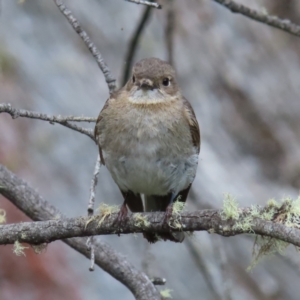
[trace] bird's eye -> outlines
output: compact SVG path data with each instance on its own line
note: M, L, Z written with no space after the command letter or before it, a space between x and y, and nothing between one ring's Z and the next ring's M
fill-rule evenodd
M162 82L163 85L166 86L170 86L170 82L171 83L169 78L164 78Z
M132 78L133 84L135 81L135 76L133 74Z

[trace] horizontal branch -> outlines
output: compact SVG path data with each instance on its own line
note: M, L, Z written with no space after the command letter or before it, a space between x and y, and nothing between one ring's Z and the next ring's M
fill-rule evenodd
M276 28L284 31L296 36L300 37L300 26L291 22L290 20L286 19L282 19L276 16L268 15L267 11L262 11L260 12L243 5L230 0L212 0L229 9L231 12L241 14L256 21L263 23Z
M18 109L14 108L8 103L2 103L0 106L0 113L6 113L10 114L13 119L20 117L30 118L33 119L37 119L50 122L51 124L56 123L60 124L64 126L86 135L94 140L94 135L92 129L88 129L69 123L69 121L82 122L95 122L96 118L89 117L67 116L59 116L61 115L56 116L45 114L33 111L30 111L22 109Z
M132 2L132 3L145 5L159 9L163 8L162 7L161 5L155 2L148 1L144 0L125 0L128 2Z
M95 254L95 263L105 271L129 288L137 300L156 300L160 299L160 295L148 277L143 272L139 271L122 255L117 252L107 244L98 240L94 240ZM33 220L37 221L62 218L64 217L57 209L46 201L32 188L24 181L11 172L6 168L0 164L0 193L4 196L28 216ZM91 255L86 245L86 239L80 238L73 238L62 240L67 244L88 258Z
M288 227L282 224L269 221L258 218L253 218L251 226L244 229L240 226L236 226L237 222L241 224L251 215L251 208L245 208L240 210L240 217L236 220L223 220L221 210L203 210L191 212L184 212L180 215L174 217L173 224L171 218L171 229L164 221L164 212L159 212L131 214L122 224L120 229L116 223L117 213L104 216L99 215L92 218L86 217L81 217L59 220L51 220L43 222L30 222L7 225L0 225L0 244L11 244L16 241L34 244L48 243L60 239L64 239L72 237L79 237L97 235L115 234L120 233L124 234L145 232L152 233L166 233L171 230L176 231L206 231L228 237L245 233L253 233L278 239L300 247L300 230L295 228ZM180 227L175 225L180 223Z

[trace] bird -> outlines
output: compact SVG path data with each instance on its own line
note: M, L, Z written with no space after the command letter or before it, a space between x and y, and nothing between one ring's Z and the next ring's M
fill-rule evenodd
M157 58L144 58L133 66L131 76L125 86L112 93L106 102L97 119L94 132L95 140L99 147L100 158L101 164L106 166L115 182L123 195L124 201L118 215L119 220L126 218L128 209L132 212L140 212L163 211L168 219L172 213L172 206L175 201L185 202L196 174L200 149L200 131L198 122L191 104L182 95L178 85L174 68L167 62ZM160 240L169 240L175 242L182 242L184 238L184 232L174 232L170 232L158 235L151 233L144 233L144 237L152 244Z

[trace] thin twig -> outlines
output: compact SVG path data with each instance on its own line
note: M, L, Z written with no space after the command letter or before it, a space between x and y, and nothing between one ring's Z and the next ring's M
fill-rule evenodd
M127 52L125 56L125 62L123 74L122 85L123 86L125 85L129 78L133 63L133 61L138 44L143 31L150 17L152 11L151 7L147 6L144 10L144 11L140 20L136 28L136 29L131 38Z
M88 237L86 244L88 251L90 251L90 264L89 271L94 271L95 265L95 251L94 240L94 236L90 236L92 237Z
M105 271L122 283L133 293L136 299L141 300L161 300L160 295L148 277L144 273L137 270L133 265L129 263L127 259L104 242L98 240L94 241L95 251L95 263ZM63 218L65 217L53 206L46 201L32 188L24 181L8 170L4 166L0 165L0 193L4 196L29 217L36 221ZM73 238L62 240L67 244L88 258L91 256L86 246L86 239L80 238ZM38 222L33 222L30 224L38 224ZM60 221L64 223L65 218Z
M156 285L165 285L166 283L166 279L164 278L154 277L150 279L153 284Z
M155 2L148 1L144 0L126 0L127 2L131 2L137 4L141 4L145 5L159 9L163 8L162 7L161 5Z
M92 54L101 70L104 75L110 93L114 92L116 88L116 79L112 75L101 54L94 44L91 40L87 33L83 30L79 23L70 10L65 6L61 0L53 0L58 7L62 13L67 19L74 29L79 35ZM99 172L100 166L100 159L99 154L96 163L90 191L90 197L88 207L88 216L90 217L93 215L94 211L95 194L95 190L97 183L97 177ZM94 248L95 250L94 243L94 238L90 237L88 240L91 260L91 265L89 269L90 271L94 271L94 263L95 259Z
M0 104L0 113L6 112L6 113L10 114L13 119L15 119L19 117L24 117L33 119L37 119L50 122L52 124L57 123L74 130L78 132L82 133L88 136L92 139L94 140L94 136L93 131L92 129L87 129L74 124L69 123L69 121L74 121L95 122L96 118L87 117L63 116L57 115L59 116L54 116L37 112L20 109L13 108L9 103L4 103Z
M98 155L97 158L94 169L94 171L91 183L90 192L90 196L88 206L88 215L89 217L93 216L94 212L95 195L95 191L98 180L98 176L100 169L101 165L100 160L100 155Z
M300 26L291 22L290 20L286 19L282 19L276 16L268 15L268 14L264 9L260 12L243 5L230 0L212 0L229 9L231 12L241 14L256 21L263 23L284 31L296 36L300 37Z
M165 36L166 47L167 49L168 61L174 68L174 50L173 52L174 47L173 43L174 39L175 23L175 15L174 0L168 0L166 16Z
M70 10L66 7L62 1L63 0L54 0L55 3L58 7L62 13L67 19L70 24L71 24L73 28L81 38L93 56L96 60L98 65L103 73L110 92L111 94L116 88L116 79L112 76L110 71L98 49L97 48L91 40L87 33L81 28L81 26Z
M90 197L88 205L88 215L90 218L92 217L94 213L95 195L96 192L95 191L97 184L98 180L98 176L100 169L101 165L100 160L100 156L98 153L97 159L95 165L94 171L91 183L90 193ZM95 260L94 247L94 239L93 237L89 237L88 242L88 246L91 252L91 264L89 269L90 271L94 271Z

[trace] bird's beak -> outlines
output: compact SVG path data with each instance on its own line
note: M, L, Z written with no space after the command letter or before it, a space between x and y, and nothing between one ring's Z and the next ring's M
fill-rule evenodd
M140 79L139 85L138 83L139 89L148 90L152 90L154 89L154 85L152 80L148 79L142 79L141 81Z

